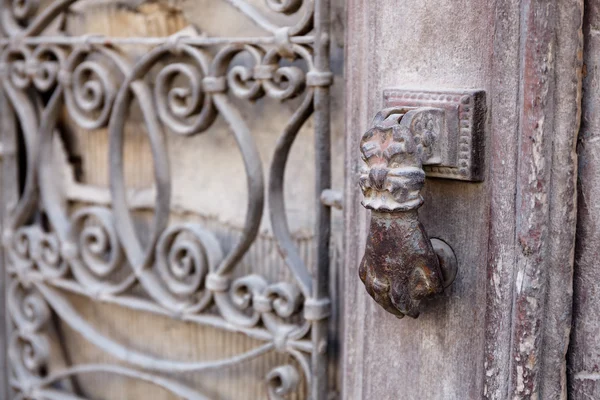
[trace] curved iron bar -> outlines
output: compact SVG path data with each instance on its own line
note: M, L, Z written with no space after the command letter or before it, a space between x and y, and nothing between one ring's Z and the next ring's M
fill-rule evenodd
M208 400L209 398L186 386L178 382L171 379L135 370L118 365L102 364L82 364L54 373L36 383L35 387L40 388L51 385L56 382L72 376L101 372L119 375L148 382L163 388L176 395L189 400ZM56 397L57 400L61 400L66 399L63 397ZM41 389L33 389L38 391Z
M310 365L310 360L305 353L299 351L295 349L289 349L287 352L296 360L301 367L303 371L306 380L307 386L311 386L311 379L312 371Z
M43 284L34 283L35 287L40 292L56 314L75 331L92 344L115 357L130 364L138 366L148 370L177 372L210 370L222 368L260 356L272 350L274 346L273 342L268 342L242 354L225 359L201 362L187 362L161 359L135 351L112 340L95 331L68 301L55 290Z
M165 136L158 117L154 111L151 92L148 86L140 80L163 55L171 48L166 45L154 49L142 57L127 75L116 96L112 114L109 123L109 149L110 187L113 200L113 211L117 221L117 230L129 260L137 274L151 265L153 256L153 249L161 233L167 226L171 190L169 164L165 147ZM124 126L133 95L137 98L146 124L154 161L154 176L157 188L156 199L156 209L147 248L143 249L134 225L132 217L127 207L125 184L123 172L124 166L123 162Z
M294 26L290 27L288 33L289 37L295 36L299 36L308 34L314 27L315 4L315 0L305 0L307 5L306 7L307 9L300 20Z
M7 49L2 56L2 63L7 67L3 79L3 88L19 122L23 134L27 155L26 175L23 192L18 202L11 211L10 215L5 227L9 232L14 230L25 223L34 210L37 197L37 189L36 168L38 148L38 139L36 133L38 129L38 109L25 92L27 86L27 82L22 83L23 87L18 89L11 78L12 68L16 68L16 64L9 67L9 62L8 58L13 52L20 53L23 58L24 63L31 58L31 53L27 48L23 47L18 49Z
M80 0L54 0L43 12L38 15L24 28L20 26L11 13L11 6L6 4L11 0L5 0L2 9L1 19L3 29L8 36L32 36L40 34L49 24L53 22L58 15L66 10L71 5Z
M115 285L99 280L83 265L82 261L78 256L78 252L72 224L67 214L65 201L54 181L53 169L49 167L53 162L53 139L56 125L65 97L65 82L59 82L46 106L42 116L39 130L40 142L40 148L36 168L40 177L39 182L42 203L52 226L59 237L63 247L62 253L67 260L76 279L89 290L97 295L101 293L119 293L124 291L135 283L135 278L131 273ZM79 59L83 51L75 51L66 63L67 67L73 64L73 60ZM108 217L103 219L109 221Z
M262 164L259 152L251 133L237 109L231 104L224 93L213 93L213 99L214 105L226 121L234 135L237 144L242 154L247 178L247 190L248 200L244 228L240 239L218 267L216 273L220 275L228 275L232 269L241 259L257 236L262 218L264 203L264 182ZM212 62L208 76L213 79L225 78L228 66L236 55L244 51L249 51L256 61L259 55L253 47L244 45L229 45L219 51Z
M293 14L297 12L304 11L303 15L296 24L290 27L281 27L273 23L258 10L247 2L243 0L228 0L226 1L241 12L258 26L266 31L275 35L285 34L284 41L291 36L305 35L311 31L313 27L314 15L314 0L291 0L293 1L286 0L282 3L274 0L268 0L267 5L274 11L278 13L289 14ZM296 3L287 5L284 3ZM302 7L305 3L306 6Z
M295 112L285 128L277 143L271 164L268 191L270 210L270 221L279 250L285 262L288 266L299 284L305 297L308 298L312 296L312 278L294 243L289 230L285 208L284 191L284 183L285 169L289 153L296 137L300 129L313 112L313 89L309 89L300 107Z
M110 188L113 199L113 212L115 216L117 231L128 259L139 281L153 298L162 305L170 309L182 311L189 307L189 303L174 296L161 283L158 277L149 268L153 263L155 245L168 223L171 191L170 171L164 133L158 117L155 112L150 87L139 78L145 75L162 56L170 50L171 46L165 45L154 49L139 60L126 77L116 96L112 114L109 123L109 154ZM148 244L144 250L134 226L133 219L127 205L123 168L124 126L133 95L137 98L145 122L154 160L154 176L157 189L155 211Z
M231 104L225 94L214 94L213 100L217 108L230 127L241 151L246 172L248 200L244 228L242 235L234 247L218 267L216 273L222 275L229 274L234 266L244 255L254 241L258 233L262 217L264 202L264 182L262 165L258 149L241 115Z
M226 277L231 273L233 268L242 258L254 241L259 231L264 205L264 186L262 165L256 145L241 115L230 103L225 94L215 94L213 100L217 108L229 125L241 150L246 172L248 199L245 222L241 237L215 271L216 276ZM228 293L222 291L214 292L214 299L222 314L229 322L243 326L253 326L259 321L258 313L248 316L240 311L232 304Z

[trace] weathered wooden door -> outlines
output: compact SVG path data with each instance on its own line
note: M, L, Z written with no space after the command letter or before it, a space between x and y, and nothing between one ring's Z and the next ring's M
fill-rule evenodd
M336 390L333 368L335 346L328 346L329 329L335 327L330 274L341 250L339 239L331 239L331 206L340 203L331 186L333 173L339 189L343 186L343 124L331 135L330 109L340 109L341 78L334 89L329 50L341 55L337 44L330 45L330 1L295 0L149 1L6 0L0 10L3 34L0 39L2 94L3 298L1 309L6 311L6 335L1 334L3 367L0 398L23 399L325 399Z
M598 320L598 206L598 99L598 1L474 1L466 0L386 1L351 0L347 1L346 49L347 184L345 192L345 257L343 309L343 395L349 399L600 399ZM423 167L426 175L418 217L428 235L443 240L454 250L459 268L453 284L445 288L436 274L444 274L444 267L422 262L434 251L420 239L420 230L409 210L417 207ZM465 168L460 181L449 175L448 160L432 157L451 143L440 141L457 122L447 117L459 113L458 169ZM410 109L425 105L442 111L447 125L424 142L423 115L435 122L433 111ZM484 93L485 119L483 131L473 129L471 93ZM481 163L481 182L468 176L473 160ZM412 270L396 272L404 259L418 260ZM444 294L428 302L418 301L443 288ZM448 107L458 93L461 103L455 111ZM394 315L415 315L420 310L420 317L396 319ZM359 272L374 300L357 277Z

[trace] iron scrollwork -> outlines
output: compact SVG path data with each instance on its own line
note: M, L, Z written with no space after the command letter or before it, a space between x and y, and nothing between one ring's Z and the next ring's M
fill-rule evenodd
M26 151L25 184L17 204L11 207L4 222L3 242L8 283L8 309L12 322L9 350L11 387L24 399L66 398L70 388L56 384L70 377L103 372L151 382L185 399L206 399L204 394L160 373L208 370L230 366L275 351L288 354L295 363L277 366L265 377L270 398L283 399L304 380L313 399L327 399L327 337L330 302L328 289L329 263L329 206L323 205L318 211L316 239L319 245L316 264L310 273L292 239L287 224L283 194L284 171L290 149L301 127L312 115L316 125L317 183L320 192L330 187L328 89L333 80L329 69L327 0L266 1L270 9L276 13L300 15L295 26L280 27L244 0L226 0L268 33L265 37L217 38L194 36L139 38L72 37L40 34L78 0L55 0L42 8L37 0L4 1L2 6L1 87L22 132ZM246 169L248 198L245 225L237 242L226 252L213 232L198 223L168 224L171 196L169 162L164 143L165 134L196 135L209 129L218 115L224 118L239 148ZM244 353L215 361L189 362L166 359L135 351L96 331L65 297L65 291L80 294L95 300L250 336L263 343ZM60 186L55 184L52 172L53 146L62 110L82 129L108 129L112 208L92 204L71 213L61 200ZM153 220L148 239L141 241L127 205L123 152L124 127L132 101L138 103L152 149L156 196ZM299 107L282 132L270 165L267 185L263 180L262 164L253 138L241 114L228 99L232 96L250 101L265 96L283 100L304 96ZM284 261L292 272L296 282L270 282L258 275L235 276L234 270L257 236L267 195L272 229ZM125 365L99 364L72 365L56 362L51 315L55 316L98 348L123 361ZM153 48L133 63L121 45L140 44ZM255 67L231 64L241 52L250 56ZM143 78L158 68L153 85ZM143 288L143 296L133 295L132 287ZM36 222L41 210L49 223ZM298 61L290 66L284 59Z

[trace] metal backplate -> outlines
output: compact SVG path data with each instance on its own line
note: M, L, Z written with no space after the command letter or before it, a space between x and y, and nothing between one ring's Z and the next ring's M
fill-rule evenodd
M484 138L486 111L485 91L481 90L427 91L421 91L402 89L385 89L384 94L384 107L435 107L445 110L446 135L441 142L441 162L432 165L425 162L424 168L428 177L473 181L482 181L484 177Z

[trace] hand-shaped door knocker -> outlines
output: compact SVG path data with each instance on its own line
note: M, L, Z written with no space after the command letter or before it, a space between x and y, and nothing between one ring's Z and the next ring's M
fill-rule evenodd
M429 238L418 218L417 210L423 202L420 192L425 182L424 162L435 163L438 157L437 146L445 123L444 110L435 108L410 108L399 107L385 109L376 115L372 127L364 134L360 143L364 165L360 178L360 185L364 195L363 206L371 210L370 228L365 253L359 268L359 274L368 292L384 309L400 318L405 316L418 317L420 302L443 292L444 288L451 284L456 274L457 263L452 249L441 240Z

